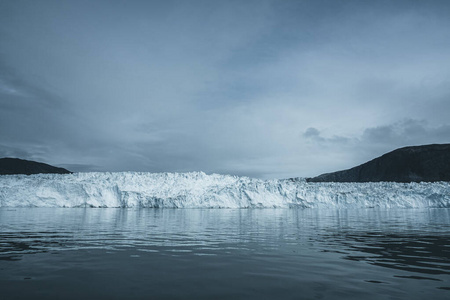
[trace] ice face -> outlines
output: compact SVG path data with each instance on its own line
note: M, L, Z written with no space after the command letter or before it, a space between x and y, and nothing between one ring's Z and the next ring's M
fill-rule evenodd
M450 182L424 183L395 183L391 182L371 183L308 183L304 180L262 180L218 174L207 175L201 172L189 173L140 173L126 172L124 173L93 173L18 175L0 176L0 207L156 207L179 208L246 208L259 207L352 208L362 208L375 207L392 208L396 207L415 208L450 207Z

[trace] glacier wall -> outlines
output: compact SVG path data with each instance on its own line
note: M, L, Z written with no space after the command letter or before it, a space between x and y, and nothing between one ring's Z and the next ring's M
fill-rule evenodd
M304 180L263 180L217 174L207 175L201 172L189 173L145 173L125 172L123 173L85 173L63 174L11 175L0 176L0 207L156 207L179 208L245 208L260 207L355 208L379 207L386 208L419 208L450 207L450 182L424 183L394 183L390 182L372 183L308 183Z

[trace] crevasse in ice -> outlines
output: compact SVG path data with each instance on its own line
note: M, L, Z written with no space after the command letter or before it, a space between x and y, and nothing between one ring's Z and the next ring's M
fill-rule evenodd
M450 182L426 183L394 183L390 182L370 183L308 183L304 180L263 180L219 174L207 175L201 172L185 173L147 173L125 172L123 173L91 173L20 175L0 176L0 207L156 207L179 208L237 208L268 207L355 208L381 207L386 208L417 208L450 207Z

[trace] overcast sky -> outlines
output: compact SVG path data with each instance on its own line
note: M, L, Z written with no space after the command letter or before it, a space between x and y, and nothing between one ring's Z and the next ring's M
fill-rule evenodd
M223 173L263 178L277 178L313 176L354 166L402 146L450 142L450 1L282 1L245 0L233 1L91 1L35 1L1 0L0 5L0 155L35 160L66 167L73 171L127 171L174 172L201 171L208 173Z

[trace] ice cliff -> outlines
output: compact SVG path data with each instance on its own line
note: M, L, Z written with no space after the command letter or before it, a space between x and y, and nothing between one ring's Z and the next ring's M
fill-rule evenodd
M377 207L390 208L415 208L450 207L450 182L420 183L398 183L388 182L366 183L309 183L304 180L262 180L225 175L207 175L203 173L137 173L127 172L125 173L85 173L63 174L11 175L0 176L0 207L156 207L179 208L240 208L263 207L359 208Z

